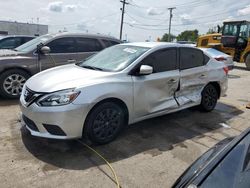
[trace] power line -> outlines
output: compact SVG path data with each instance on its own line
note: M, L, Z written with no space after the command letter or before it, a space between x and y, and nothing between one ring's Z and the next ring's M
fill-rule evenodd
M178 8L190 6L195 7L197 5L204 5L204 1L205 0L197 0L193 1L185 3L172 5L163 7L163 6L160 7L154 6L154 8L159 9L168 9L170 7L178 7ZM130 5L135 7L139 8L148 9L153 7L139 5L135 3L130 3ZM211 0L206 0L205 1L205 2L208 1L207 2Z
M125 5L129 4L129 3L125 1L127 0L123 0L119 2L123 3L122 4L122 9L121 7L122 13L121 18L120 33L120 41L122 38L123 25L124 19Z
M140 24L136 24L134 25L148 26L159 26L163 24L163 23L167 23L165 22L169 20L160 20L163 21L157 24L146 24L142 22L137 19L136 19L132 16L126 12L125 13L129 18L138 23Z
M164 23L168 20L162 20L163 22L156 24L147 24L143 23L134 17L127 13L125 14L132 19L132 20L137 22L141 24L134 24L132 25L145 26L156 26L154 27L161 26L167 26L166 24L162 24ZM196 17L192 17L192 20L196 19L200 19L212 17L225 14L227 13L231 13L233 11L238 10L238 8L236 9L232 9L222 12L218 12L215 14L208 15L204 16ZM173 26L191 25L197 25L197 23L189 23L185 24L174 24ZM234 17L241 17L241 15L237 16ZM201 22L198 24L202 23L204 22Z

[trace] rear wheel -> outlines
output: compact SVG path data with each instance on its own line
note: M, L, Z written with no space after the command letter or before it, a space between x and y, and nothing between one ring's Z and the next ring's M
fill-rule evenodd
M248 54L246 58L245 65L246 63L246 67L249 71L250 69L250 54Z
M110 142L116 138L124 126L126 121L125 120L125 114L122 108L118 105L112 102L106 102L99 105L92 110L88 116L85 123L83 133L84 137L89 140L95 144L105 144Z
M4 72L0 75L0 95L6 98L10 98L14 99L15 98L19 98L24 84L30 76L29 74L28 74L24 71L16 69L11 69L13 70L8 70Z
M209 112L213 110L215 107L217 103L218 97L218 92L215 87L211 84L206 85L202 92L202 97L200 106L203 112L204 111Z

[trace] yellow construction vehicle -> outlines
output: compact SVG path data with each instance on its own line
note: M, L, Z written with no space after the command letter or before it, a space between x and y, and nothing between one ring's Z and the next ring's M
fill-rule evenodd
M197 42L197 46L199 47L208 48L214 48L227 54L232 56L234 60L238 62L245 63L248 70L250 70L250 22L245 20L243 21L228 21L223 23L222 32L223 33L217 33L204 35L199 37Z

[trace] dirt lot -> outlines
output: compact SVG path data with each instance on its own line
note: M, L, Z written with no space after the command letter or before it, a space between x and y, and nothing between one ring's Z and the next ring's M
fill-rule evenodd
M99 152L109 160L116 171L122 187L169 187L184 170L198 157L212 146L224 138L240 134L244 130L249 126L250 116L250 111L244 107L250 100L250 88L249 84L250 76L250 72L240 67L231 72L229 78L229 89L226 97L221 98L215 110L210 113L202 113L194 109L187 110L157 118L151 119L131 126L115 141L107 145L95 147ZM18 101L7 101L0 98L0 177L1 187L111 187L115 187L114 178L105 163L83 146L76 141L57 141L37 138L30 136L26 129L21 126L19 120L19 112Z

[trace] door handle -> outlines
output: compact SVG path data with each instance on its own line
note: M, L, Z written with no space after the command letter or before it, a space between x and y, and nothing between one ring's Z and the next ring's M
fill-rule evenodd
M198 77L201 78L205 78L208 77L204 74L202 74Z
M73 63L77 61L74 59L68 59L67 62L69 63Z
M170 79L168 82L170 84L175 83L179 80L175 79Z

